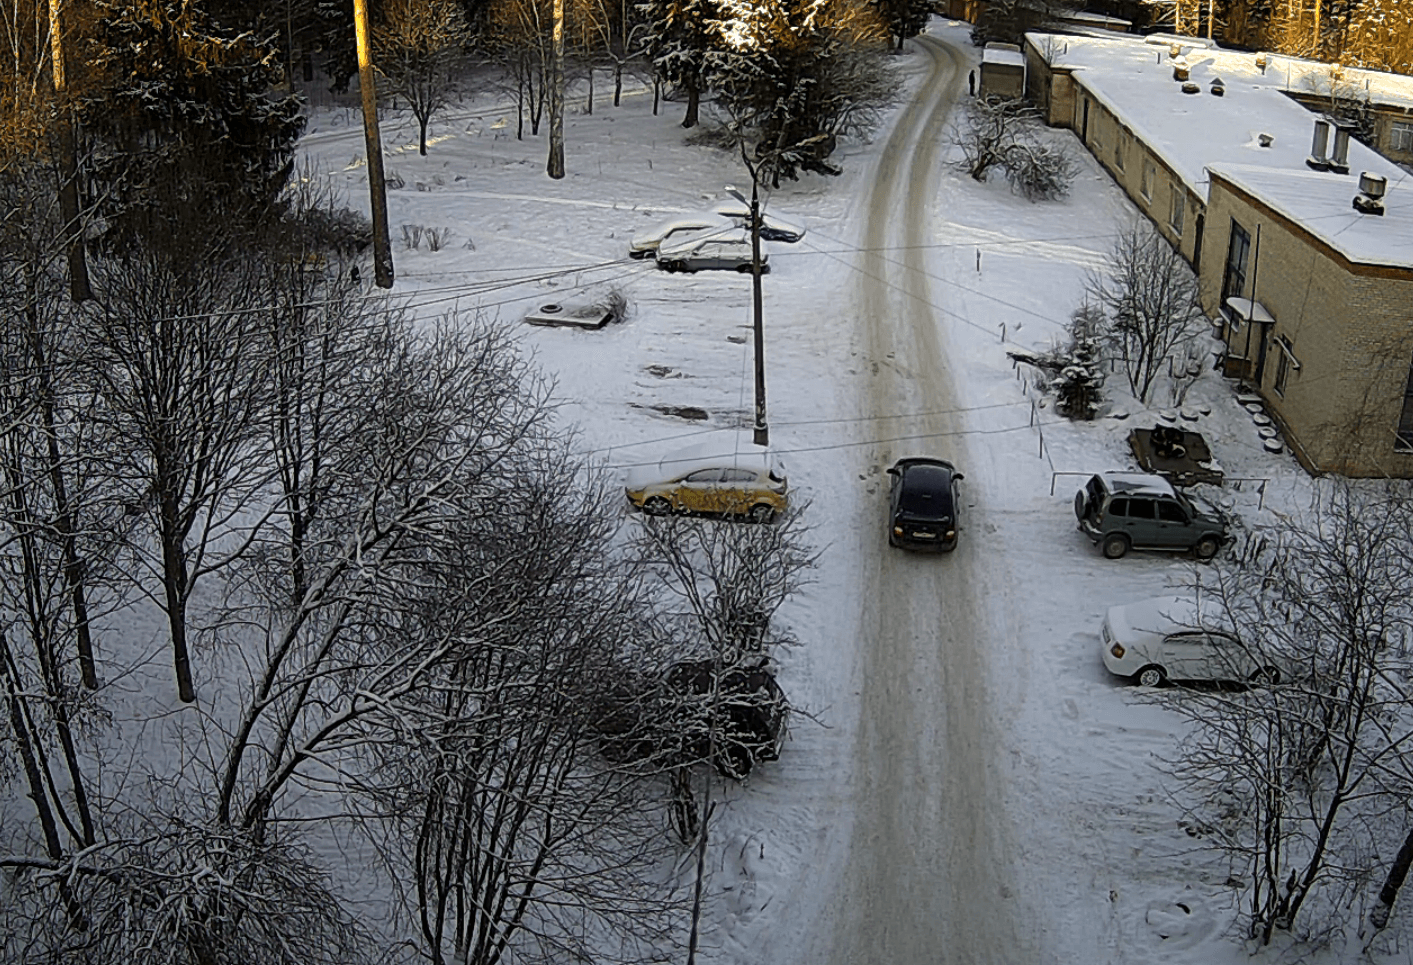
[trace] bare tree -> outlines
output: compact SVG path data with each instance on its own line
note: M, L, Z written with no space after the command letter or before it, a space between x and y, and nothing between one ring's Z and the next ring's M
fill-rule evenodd
M33 965L85 965L92 962L125 962L137 965L185 965L192 962L259 962L274 965L358 965L373 962L369 935L335 898L328 877L315 866L307 849L291 842L257 842L239 832L196 826L171 818L158 822L148 818L144 827L132 827L84 850L71 852L61 859L6 856L0 862L17 886L8 893L15 900L4 916L12 927L0 948ZM81 921L63 915L66 904L82 909ZM54 893L65 895L67 902L52 901Z
M1090 273L1086 285L1088 297L1107 315L1107 340L1122 366L1134 396L1148 404L1164 368L1203 334L1205 322L1199 299L1199 284L1188 263L1146 220L1136 220L1115 239L1105 271Z
M961 151L961 158L955 162L956 169L979 181L986 181L993 168L1002 168L1014 191L1031 201L1056 200L1065 197L1078 172L1078 165L1065 147L1049 141L1038 121L1036 110L1020 98L1006 99L992 95L979 97L969 101L961 123L952 125L949 136L951 143Z
M126 444L112 455L111 485L128 491L129 504L149 518L158 544L155 561L142 545L134 545L135 565L154 574L159 588L151 593L168 618L179 696L187 703L195 699L187 621L188 602L200 577L229 562L241 539L231 524L251 507L248 502L268 470L255 442L258 418L267 402L268 341L252 307L252 294L258 287L260 258L249 250L250 235L211 228L221 221L192 217L179 224L164 220L143 230L150 243L126 245L108 254L98 271L101 293L84 329L91 348L89 377L111 423L108 430ZM213 217L223 204L209 197ZM217 534L231 542L218 549Z
M513 84L517 105L517 139L523 139L526 116L530 121L530 133L537 136L549 95L552 35L552 11L546 0L496 0L488 10L485 44L494 59L502 63Z
M427 155L427 131L431 119L448 105L456 93L455 71L471 38L471 31L466 22L464 5L458 0L385 0L380 24L375 28L373 36L378 69L387 82L385 93L405 98L419 126L419 154Z
M80 547L81 504L90 497L81 463L92 467L92 423L79 415L92 403L77 377L74 355L84 351L64 296L57 255L67 247L68 219L49 196L42 169L18 163L0 175L0 276L4 281L0 304L5 310L3 391L8 411L10 502L21 530L35 533L55 545L63 560L63 583L71 605L74 640L84 685L93 690L97 685L83 553Z
M416 893L416 917L431 960L489 965L511 955L518 961L555 962L586 956L585 934L614 937L592 951L595 960L638 961L660 955L671 944L678 903L656 883L653 871L666 854L650 772L614 766L599 753L596 707L601 695L615 684L618 651L644 631L641 580L633 571L614 564L609 551L621 518L607 481L583 476L563 450L548 450L494 519L465 519L458 535L460 566L452 568L425 618L432 628L454 621L467 627L454 658L429 679L421 709L425 721L413 753L391 746L379 753L381 789L370 794L394 825Z
M963 158L955 164L957 168L975 180L985 182L992 168L1005 167L1009 154L1022 139L1022 130L1035 115L1034 109L1020 99L1007 99L994 97L977 97L969 102L960 125L953 126L950 133L951 143L960 149Z
M1306 520L1288 519L1272 533L1250 541L1239 558L1213 568L1199 590L1220 596L1242 641L1260 663L1289 668L1295 678L1279 686L1242 693L1195 691L1175 694L1169 705L1191 719L1194 728L1171 767L1200 835L1232 860L1245 887L1250 936L1266 944L1276 929L1289 929L1304 912L1306 935L1329 929L1361 895L1378 847L1403 835L1410 769L1403 752L1413 736L1406 683L1409 643L1413 640L1413 609L1401 589L1413 581L1408 495L1392 486L1359 491L1348 483L1334 483Z

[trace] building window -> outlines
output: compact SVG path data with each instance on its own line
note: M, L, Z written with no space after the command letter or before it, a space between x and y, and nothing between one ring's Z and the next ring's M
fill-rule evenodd
M1153 184L1156 177L1156 170L1155 166L1151 160L1145 158L1143 166L1140 189L1142 195L1145 200L1152 201L1152 196Z
M1116 138L1115 153L1115 165L1119 171L1125 170L1125 156L1127 152L1127 144L1130 138L1127 132L1121 130Z
M1171 184L1171 206L1169 216L1169 224L1173 229L1180 240L1184 230L1186 203L1186 191L1179 182L1175 180Z
M1293 348L1289 340L1283 336L1279 336L1276 340L1279 355L1273 388L1276 393L1282 397L1285 396L1290 372L1300 370L1300 364L1293 354Z
M1250 234L1233 219L1232 221L1228 255L1221 294L1221 299L1223 310L1228 298L1241 297L1245 290L1247 267L1247 260L1250 248Z
M1413 366L1411 366L1402 406L1396 437L1395 447L1397 451L1406 452L1413 452Z
M1413 153L1413 122L1392 122L1390 145L1390 150L1400 152L1408 152Z

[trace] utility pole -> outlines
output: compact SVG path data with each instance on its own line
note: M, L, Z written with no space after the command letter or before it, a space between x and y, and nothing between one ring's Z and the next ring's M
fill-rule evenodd
M750 164L743 145L742 154L752 178L752 193L750 201L750 225L752 245L753 311L755 394L754 405L753 442L760 446L769 446L769 436L766 412L765 365L764 356L762 280L762 266L760 248L761 214L758 193L758 167ZM744 198L735 188L728 186L726 191L744 203Z
M375 284L386 289L393 287L394 271L389 235L385 180L377 114L375 78L371 54L371 42L366 0L354 0L355 32L370 195L370 204L373 233Z

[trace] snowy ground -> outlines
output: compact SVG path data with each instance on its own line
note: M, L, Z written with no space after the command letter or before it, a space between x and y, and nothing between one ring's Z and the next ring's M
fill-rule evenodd
M874 142L842 148L843 175L784 184L769 206L810 229L799 245L771 244L764 308L771 443L786 458L797 497L806 497L822 559L813 584L783 612L804 645L780 656L781 680L802 714L781 760L758 771L748 786L723 785L713 833L702 962L804 964L808 939L833 927L819 919L829 876L840 872L852 829L850 752L860 722L857 623L860 553L883 540L881 460L918 452L966 455L967 514L962 532L992 588L979 602L999 636L987 642L997 716L1005 722L1001 776L1021 853L1012 856L1026 879L1020 912L1043 963L1235 963L1249 957L1228 931L1235 914L1225 866L1192 847L1152 762L1173 749L1179 721L1107 675L1099 659L1097 627L1105 607L1154 595L1191 577L1190 559L1144 554L1106 562L1075 529L1070 500L1084 472L1129 467L1126 433L1159 417L1118 403L1130 417L1074 426L1037 407L1005 355L1006 347L1047 348L1056 337L1131 206L1087 154L1072 196L1060 204L1029 204L1000 181L982 186L946 171L928 213L933 224L926 259L938 331L951 363L963 439L917 438L924 412L896 411L859 419L861 386L870 372L908 362L867 352L853 308L863 219L860 201L878 162L884 131ZM514 112L478 98L433 123L428 157L417 156L415 127L393 118L383 129L388 169L405 183L389 193L398 293L430 317L454 304L515 320L544 303L594 297L616 286L633 305L630 321L596 332L524 326L524 339L555 378L587 451L623 469L707 432L746 425L752 403L750 279L732 274L666 275L625 255L630 235L666 215L703 209L747 176L732 155L684 143L680 103L651 115L651 93L635 89L614 109L601 86L592 116L573 98L566 128L566 179L545 177L545 137L516 140ZM1186 400L1228 476L1264 480L1264 505L1256 482L1223 490L1223 499L1254 528L1275 508L1299 508L1312 486L1289 455L1269 455L1229 384L1209 372ZM355 206L366 204L362 139L355 112L333 107L312 118L304 150ZM442 251L406 250L400 242L404 224L452 231ZM929 31L975 55L963 28L934 22ZM899 67L916 85L924 60L912 44ZM686 405L706 410L705 422L688 422L658 410Z

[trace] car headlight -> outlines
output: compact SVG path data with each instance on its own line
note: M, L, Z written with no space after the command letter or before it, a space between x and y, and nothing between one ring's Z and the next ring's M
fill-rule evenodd
M894 525L893 530L893 534L896 536L902 536L904 533L903 527Z
M1117 659L1122 659L1126 652L1124 647L1119 642L1114 642L1110 649L1110 653Z
M956 533L955 530L950 530L945 533L945 538L950 540L956 537Z

